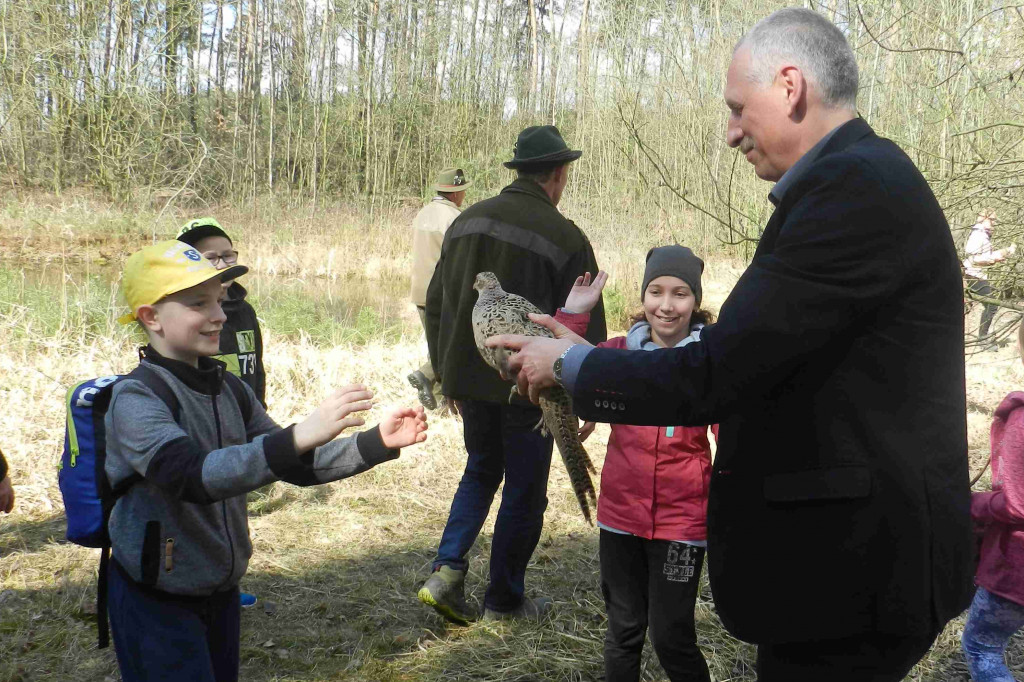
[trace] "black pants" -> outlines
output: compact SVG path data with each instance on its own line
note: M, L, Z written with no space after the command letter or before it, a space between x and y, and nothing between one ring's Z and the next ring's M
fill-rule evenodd
M541 416L540 410L531 406L505 405L464 399L461 403L465 444L468 455L465 471L453 499L449 517L440 542L433 569L443 564L464 572L468 566L466 556L480 533L499 485L504 481L501 503L497 513L492 537L489 569L490 582L484 597L484 608L505 612L518 608L523 603L527 565L541 536L553 443L552 438L543 436L535 427Z
M998 306L990 303L983 303L983 309L980 321L979 330L979 339L983 339L988 335L991 323L993 319ZM967 279L969 289L979 296L992 297L993 291L987 281L969 276Z
M939 633L935 632L930 634L901 636L877 634L841 640L764 645L758 646L757 663L758 682L899 682L927 652Z
M694 614L705 550L681 543L646 539L614 533L601 529L600 534L600 559L601 581L608 619L604 650L606 682L634 682L640 679L641 656L646 631L650 630L650 637L659 661L672 682L710 682L708 669L696 641Z

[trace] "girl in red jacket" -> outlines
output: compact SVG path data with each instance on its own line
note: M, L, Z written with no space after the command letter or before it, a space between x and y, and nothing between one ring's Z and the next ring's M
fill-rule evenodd
M613 425L603 468L598 505L601 582L608 618L604 649L605 678L608 682L639 681L643 643L648 630L660 663L671 681L710 681L708 669L696 640L694 610L706 546L706 513L711 461L707 427ZM711 315L700 309L703 262L686 247L674 245L652 249L648 254L641 292L643 308L626 336L603 341L598 347L656 350L699 342L700 330L711 321ZM607 276L600 272L591 286L588 276L579 279L556 319L581 335L586 329L590 310L596 303ZM587 421L579 433L585 439L595 426Z
M977 590L971 606L962 639L962 644L972 679L976 682L1013 682L1014 678L1005 663L1004 652L1010 637L1024 625L1024 392L1016 391L1006 396L996 410L991 428L991 450L992 492L977 492L972 495L971 513L975 523L984 530L980 560L975 579ZM1019 350L1024 358L1024 325L1018 332Z

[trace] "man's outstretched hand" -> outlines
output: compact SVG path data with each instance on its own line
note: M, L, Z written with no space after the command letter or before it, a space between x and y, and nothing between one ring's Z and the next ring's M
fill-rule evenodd
M529 314L529 319L551 330L556 335L554 339L543 337L520 335L500 335L491 337L486 340L487 347L503 347L517 352L508 360L509 372L515 380L517 384L520 395L528 396L532 403L538 404L540 391L555 385L553 365L566 349L575 344L592 345L584 339L571 331L548 315Z

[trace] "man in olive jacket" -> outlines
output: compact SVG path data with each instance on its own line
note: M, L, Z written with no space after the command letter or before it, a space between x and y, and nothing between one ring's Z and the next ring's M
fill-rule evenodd
M962 287L956 251L944 215L926 181L907 155L856 117L857 65L843 32L812 10L792 8L778 11L755 26L735 50L724 95L730 111L726 142L742 152L760 178L777 182L768 197L775 206L752 261L721 309L718 323L704 328L700 343L651 353L594 349L559 328L560 339L495 338L488 343L522 349L509 363L530 395L557 380L571 393L576 413L587 420L646 425L720 423L719 447L712 474L708 511L709 573L718 615L731 634L758 645L759 682L901 681L947 622L968 605L973 590L966 433Z
M494 271L505 291L522 296L550 314L564 302L578 276L599 271L592 248L582 231L556 209L566 183L570 164L583 153L568 148L555 126L536 126L525 129L518 137L513 159L503 165L518 171L518 178L497 196L478 203L461 214L446 232L440 258L428 288L426 306L427 338L431 360L441 377L443 395L454 401L463 418L465 443L468 454L467 467L455 496L430 577L418 596L450 620L463 623L476 618L463 599L466 558L486 518L495 492L504 477L505 485L492 541L489 584L484 601L484 618L542 616L551 603L544 599L524 600L525 568L541 534L553 441L535 430L541 412L529 403L509 404L510 385L482 361L473 337L471 313L478 296L472 285L479 271ZM587 338L596 343L607 338L602 301L593 309Z

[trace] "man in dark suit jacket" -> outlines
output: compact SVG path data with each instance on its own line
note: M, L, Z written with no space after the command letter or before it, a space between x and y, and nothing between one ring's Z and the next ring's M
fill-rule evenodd
M966 440L962 289L956 253L945 218L926 181L905 154L855 115L857 72L853 54L839 29L811 10L787 8L762 21L737 45L724 94L730 110L728 143L743 152L760 178L777 181L770 197L776 207L750 265L722 307L719 322L705 329L700 344L649 353L593 349L561 327L558 340L496 337L488 343L521 349L512 365L522 391L533 395L556 379L570 390L577 415L586 420L649 425L721 423L709 499L709 573L719 616L733 635L758 644L759 680L900 680L928 649L941 628L970 602L971 548Z

